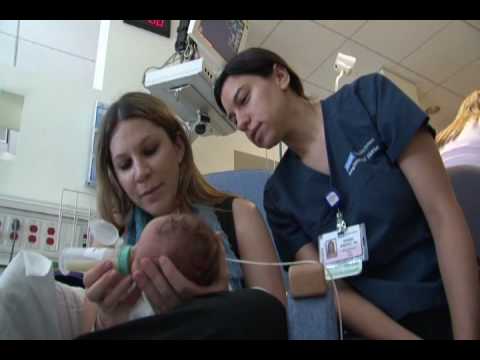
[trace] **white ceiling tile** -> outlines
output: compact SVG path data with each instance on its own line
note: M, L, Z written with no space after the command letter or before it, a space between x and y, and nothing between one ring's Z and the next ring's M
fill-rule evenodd
M440 111L437 113L430 116L430 122L433 127L438 131L444 128L453 121L459 107L463 99L453 94L447 90L439 86L435 88L431 91L423 96L420 100L424 107L424 110L430 106L434 106L436 105L440 107Z
M463 69L445 82L443 85L444 86L450 89L458 94L465 96L469 95L472 91L480 89L480 60L471 64Z
M20 37L34 42L40 44L44 45L93 60L95 60L96 56L97 47L100 24L100 20L22 20L20 24Z
M323 89L313 84L306 81L302 81L304 89L306 95L310 97L323 99L331 95L333 92Z
M373 50L395 61L400 61L409 55L425 42L433 34L447 25L451 21L444 21L434 20L430 21L410 20L369 20L353 37L353 39Z
M247 40L247 47L256 47L261 46L262 43L274 28L281 20L249 20L249 26Z
M316 22L329 28L347 37L351 37L367 20L315 20Z
M466 20L466 21L480 30L480 20Z
M418 95L420 98L435 87L435 84L427 79L418 75L402 66L397 64L391 64L385 66L386 70L387 70L413 83L417 86Z
M0 32L1 32L16 36L17 32L17 25L19 20L0 20Z
M371 73L378 72L380 68L391 64L390 61L363 47L351 41L347 41L340 49L329 57L315 73L307 79L311 82L329 90L334 91L335 81L337 74L334 70L334 65L338 52L348 55L356 57L356 62L350 75L341 77L339 88L346 83L350 83L359 77Z
M15 49L15 38L12 37L7 35L3 34L0 33L0 64L13 66Z
M328 89L333 92L335 87L335 81L337 74L334 69L334 65L336 54L331 56L323 63L321 67L316 70L308 79L311 82L323 88ZM343 77L340 81L344 83L348 77L350 83L352 75Z
M405 59L402 63L416 72L424 75L430 79L438 83L442 83L462 67L472 62L476 59L480 58L480 32L476 30L462 21L454 21L444 29L436 35L427 43L410 56Z
M326 29L311 21L305 20L288 20L280 23L279 25L268 38L262 46L277 53L284 58L298 74L301 78L305 78L313 72L317 66L323 62L333 51L341 45L344 40L342 36Z

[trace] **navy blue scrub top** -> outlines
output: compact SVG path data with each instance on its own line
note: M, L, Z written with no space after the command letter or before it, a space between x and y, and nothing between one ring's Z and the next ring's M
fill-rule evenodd
M311 241L318 248L318 235L336 230L336 211L330 208L325 199L326 194L334 187L340 194L342 203L341 208L347 226L365 222L370 259L363 264L363 270L360 275L344 279L362 295L396 320L408 314L433 308L447 304L440 276L432 235L422 210L410 185L398 166L398 159L419 129L426 128L434 136L435 132L428 124L428 116L389 80L378 74L363 76L321 102L330 171L330 177L305 165L293 151L288 150L265 187L264 205L277 248L282 261L292 261L300 248ZM303 126L299 119L298 126Z

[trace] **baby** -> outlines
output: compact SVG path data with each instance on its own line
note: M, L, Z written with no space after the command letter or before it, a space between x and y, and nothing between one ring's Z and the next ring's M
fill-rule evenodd
M151 258L155 261L162 255L167 256L184 276L196 284L204 286L210 285L219 275L219 266L218 262L219 250L219 243L212 229L196 216L187 214L175 214L156 218L149 222L143 231L139 240L133 250L131 258L131 266L132 272L138 269L140 260L144 258Z
M144 258L150 258L156 262L160 256L167 256L184 276L191 281L199 285L206 286L212 284L220 275L220 271L218 258L220 249L220 245L214 232L210 227L196 216L187 214L176 214L159 217L150 221L143 231L139 240L133 249L130 259L132 273L136 271L139 267L140 260ZM155 314L145 296L142 296L129 312L128 319L130 320Z
M197 216L189 214L175 214L158 217L150 221L143 231L136 245L126 252L128 256L124 260L117 258L112 259L119 271L132 274L139 270L141 259L150 258L156 263L160 256L167 256L181 273L192 282L201 286L208 286L221 277L219 257L222 251L221 244L213 230ZM136 302L126 301L125 306L117 311L114 318L107 320L108 326L103 320L99 320L98 313L87 308L83 316L84 330L95 329L99 330L128 321L156 314L143 292ZM129 293L135 289L135 284L129 289ZM89 266L93 265L99 260L93 260ZM67 270L75 271L68 265ZM122 248L122 252L128 248Z

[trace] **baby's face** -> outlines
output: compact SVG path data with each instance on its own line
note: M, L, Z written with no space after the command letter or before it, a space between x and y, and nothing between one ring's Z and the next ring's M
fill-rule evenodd
M167 219L168 215L158 217L150 221L143 231L139 240L135 246L135 250L132 265L132 273L139 269L139 261L143 258L150 258L154 261L157 261L160 256L165 254L166 250L166 242L161 240L158 230Z

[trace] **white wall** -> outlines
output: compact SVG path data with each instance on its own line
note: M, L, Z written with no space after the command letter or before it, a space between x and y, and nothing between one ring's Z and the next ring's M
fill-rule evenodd
M59 202L62 187L73 188L79 190L88 190L84 185L87 166L93 106L98 93L92 90L93 72L95 64L96 41L98 37L99 21L25 21L21 20L18 45L0 49L4 56L0 58L0 87L8 91L24 95L25 99L22 117L21 130L17 138L16 157L13 161L0 161L0 195L44 202ZM0 38L16 44L17 21L1 21ZM18 50L15 63L14 49Z
M193 144L193 150L196 163L202 173L206 173L234 169L234 150L240 151L263 157L267 156L269 160L279 161L279 153L278 146L266 151L255 146L247 139L246 135L240 132L237 132L231 135L222 137L198 137Z
M21 130L17 146L17 158L12 161L0 161L0 196L19 197L36 201L58 203L62 188L93 192L85 184L91 143L92 117L96 99L109 104L125 92L143 90L141 82L144 70L150 66L160 66L173 53L178 21L172 21L171 38L166 38L129 25L120 20L112 21L110 28L103 90L100 92L92 89L96 49L96 44L92 40L98 32L99 21L70 22L66 21L22 21L21 25L16 68L12 66L15 48L16 21L0 21L0 87L8 91L25 95L25 99ZM265 157L265 151L252 145L243 134L237 133L226 137L197 138L193 145L196 162L202 173L233 169L234 149ZM278 149L269 150L269 157L278 160ZM35 27L41 27L42 31L35 31Z
M10 91L25 94L25 99L22 120L21 130L17 140L16 157L13 161L0 161L0 194L11 196L31 199L39 201L58 202L62 186L83 191L88 158L88 150L90 142L90 125L95 94L91 89L91 83L77 83L73 87L71 82L42 75L38 73L22 72L11 67L1 66L0 71L1 86Z

